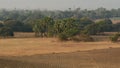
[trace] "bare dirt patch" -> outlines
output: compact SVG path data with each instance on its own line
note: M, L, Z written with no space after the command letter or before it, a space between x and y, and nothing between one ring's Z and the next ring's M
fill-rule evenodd
M113 24L115 24L120 23L120 20L112 20Z

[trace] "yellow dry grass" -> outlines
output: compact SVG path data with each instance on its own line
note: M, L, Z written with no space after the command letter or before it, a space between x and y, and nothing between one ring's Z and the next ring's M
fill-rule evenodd
M0 56L18 56L29 55L42 54L55 53L68 52L83 51L91 50L96 49L104 49L109 48L113 47L111 48L116 48L120 47L119 43L112 43L108 41L102 42L75 42L71 41L67 42L61 42L54 38L15 38L11 39L0 39Z

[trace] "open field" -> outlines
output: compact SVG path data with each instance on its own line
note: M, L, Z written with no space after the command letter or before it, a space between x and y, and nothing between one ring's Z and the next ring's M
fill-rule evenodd
M61 42L54 38L12 38L10 39L0 39L0 68L119 68L120 66L120 54L119 56L120 48L120 43L112 43L108 41L96 42L75 42L71 41L67 42Z
M111 18L111 19L114 24L119 23L120 23L120 17L116 18L118 17L114 18Z
M120 23L120 20L112 20L113 24Z
M110 48L108 49L92 50L88 51L76 52L64 53L54 54L56 53L52 54L45 54L37 55L25 56L17 57L19 56L15 57L0 57L0 68L120 68L120 56L119 51L120 53L120 48Z
M120 47L119 43L111 43L110 41L100 42L75 42L71 41L65 42L61 42L54 38L15 38L11 39L0 39L0 56L18 56L29 55L40 54L55 53L68 52L83 51L96 49L100 49L111 48L109 47L115 48Z

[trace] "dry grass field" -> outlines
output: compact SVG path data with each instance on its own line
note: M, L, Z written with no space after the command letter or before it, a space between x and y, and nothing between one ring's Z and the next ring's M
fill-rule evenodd
M114 24L119 23L120 23L120 20L112 20L112 21Z
M117 18L111 18L111 19L113 23L113 24L120 23L120 18L119 17Z
M94 42L75 42L71 41L65 42L61 42L54 38L11 38L7 39L0 39L0 68L120 68L120 54L119 56L120 48L120 43L111 43L110 41Z
M75 52L65 53L59 53L49 54L33 55L29 56L13 57L8 56L6 57L0 57L0 68L120 68L120 56L119 51L120 53L120 48L112 48L108 49L104 49L96 50L84 51L78 52L80 51Z
M55 53L68 52L83 51L89 50L100 49L111 48L109 47L115 48L120 47L119 43L111 43L110 41L94 42L75 42L71 41L65 42L61 42L54 38L15 38L11 39L12 38L8 39L0 39L0 56L20 56L27 55L42 54Z

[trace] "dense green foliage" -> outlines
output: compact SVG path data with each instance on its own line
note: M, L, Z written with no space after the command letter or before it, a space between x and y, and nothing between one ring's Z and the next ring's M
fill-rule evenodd
M88 36L91 35L95 35L100 34L104 32L111 31L113 27L112 25L113 25L110 19L103 19L97 22L94 22L88 18L84 18L86 17L78 19L76 18L68 18L55 20L49 17L46 17L42 19L37 19L34 24L33 28L33 32L34 31L36 36L44 37L48 37L52 36L57 37L61 40L70 40L75 36L80 35L80 37L79 37L77 38L83 38L82 40L90 39L93 40ZM85 35L82 37L81 37L81 35Z
M61 29L61 31L56 31L57 33L56 34L59 35L59 37L62 37L61 39L63 38L63 41L66 38L67 39L80 33L80 29L81 27L80 27L80 23L78 22L73 18L64 19L64 20L63 19L61 24L59 24L59 21L58 24L60 26L59 28L57 27L57 28L54 28L55 30L60 30ZM56 25L54 25L55 27ZM64 35L64 36L63 36ZM63 37L64 37L64 38Z
M100 34L104 32L108 32L115 31L119 32L120 30L120 25L119 23L115 24L114 25L110 19L111 18L116 17L120 17L120 9L116 9L108 10L104 8L99 8L95 10L80 10L80 8L77 8L73 10L70 7L69 10L61 11L57 10L55 11L51 11L43 10L45 11L37 10L5 10L0 10L0 29L2 29L1 31L3 30L3 32L2 36L6 30L5 28L4 31L3 28L4 27L10 28L11 29L6 31L20 32L35 32L35 36L38 37L59 37L61 39L65 40L69 40L78 35L87 35L82 37L88 37L90 35L95 35ZM100 19L100 21L95 21L98 19Z
M99 8L94 10L90 10L84 9L86 10L82 10L79 8L77 8L73 10L70 8L67 10L62 11L58 10L53 11L43 10L15 10L17 9L13 10L9 10L1 9L0 12L0 20L12 19L15 20L21 21L25 23L28 22L32 21L31 20L43 18L47 16L49 16L55 19L60 19L74 17L79 18L84 17L88 17L92 19L96 19L107 18L120 17L120 8L118 9L114 9L108 10L105 8Z
M0 24L0 28L4 26L1 22Z
M120 32L120 23L117 23L112 25L113 29L113 31L118 32Z
M36 33L36 36L44 37L45 35L46 37L49 36L51 34L52 34L53 29L52 31L54 24L54 23L53 19L49 17L46 17L40 20L36 20L33 27L33 31Z
M79 33L80 29L80 23L79 23L73 18L69 18L61 20L57 20L55 21L51 18L47 17L45 18L40 20L36 20L36 23L34 24L33 31L35 32L36 36L45 37L56 36L60 36L61 38L63 34L66 35L66 37L65 35L66 39Z
M83 27L83 28L88 25L93 24L94 24L94 22L88 18L86 17L84 17L79 20L81 24Z
M85 27L84 31L83 32L83 33L91 35L95 35L103 32L108 32L113 30L112 27L113 24L112 23L110 19L104 19L102 20L97 22L89 25Z
M1 28L0 29L0 35L1 37L5 37L14 36L14 34L11 28L7 27L3 27Z
M14 31L22 31L23 22L22 24L20 21L12 20L5 20L4 23L5 26L9 27Z

